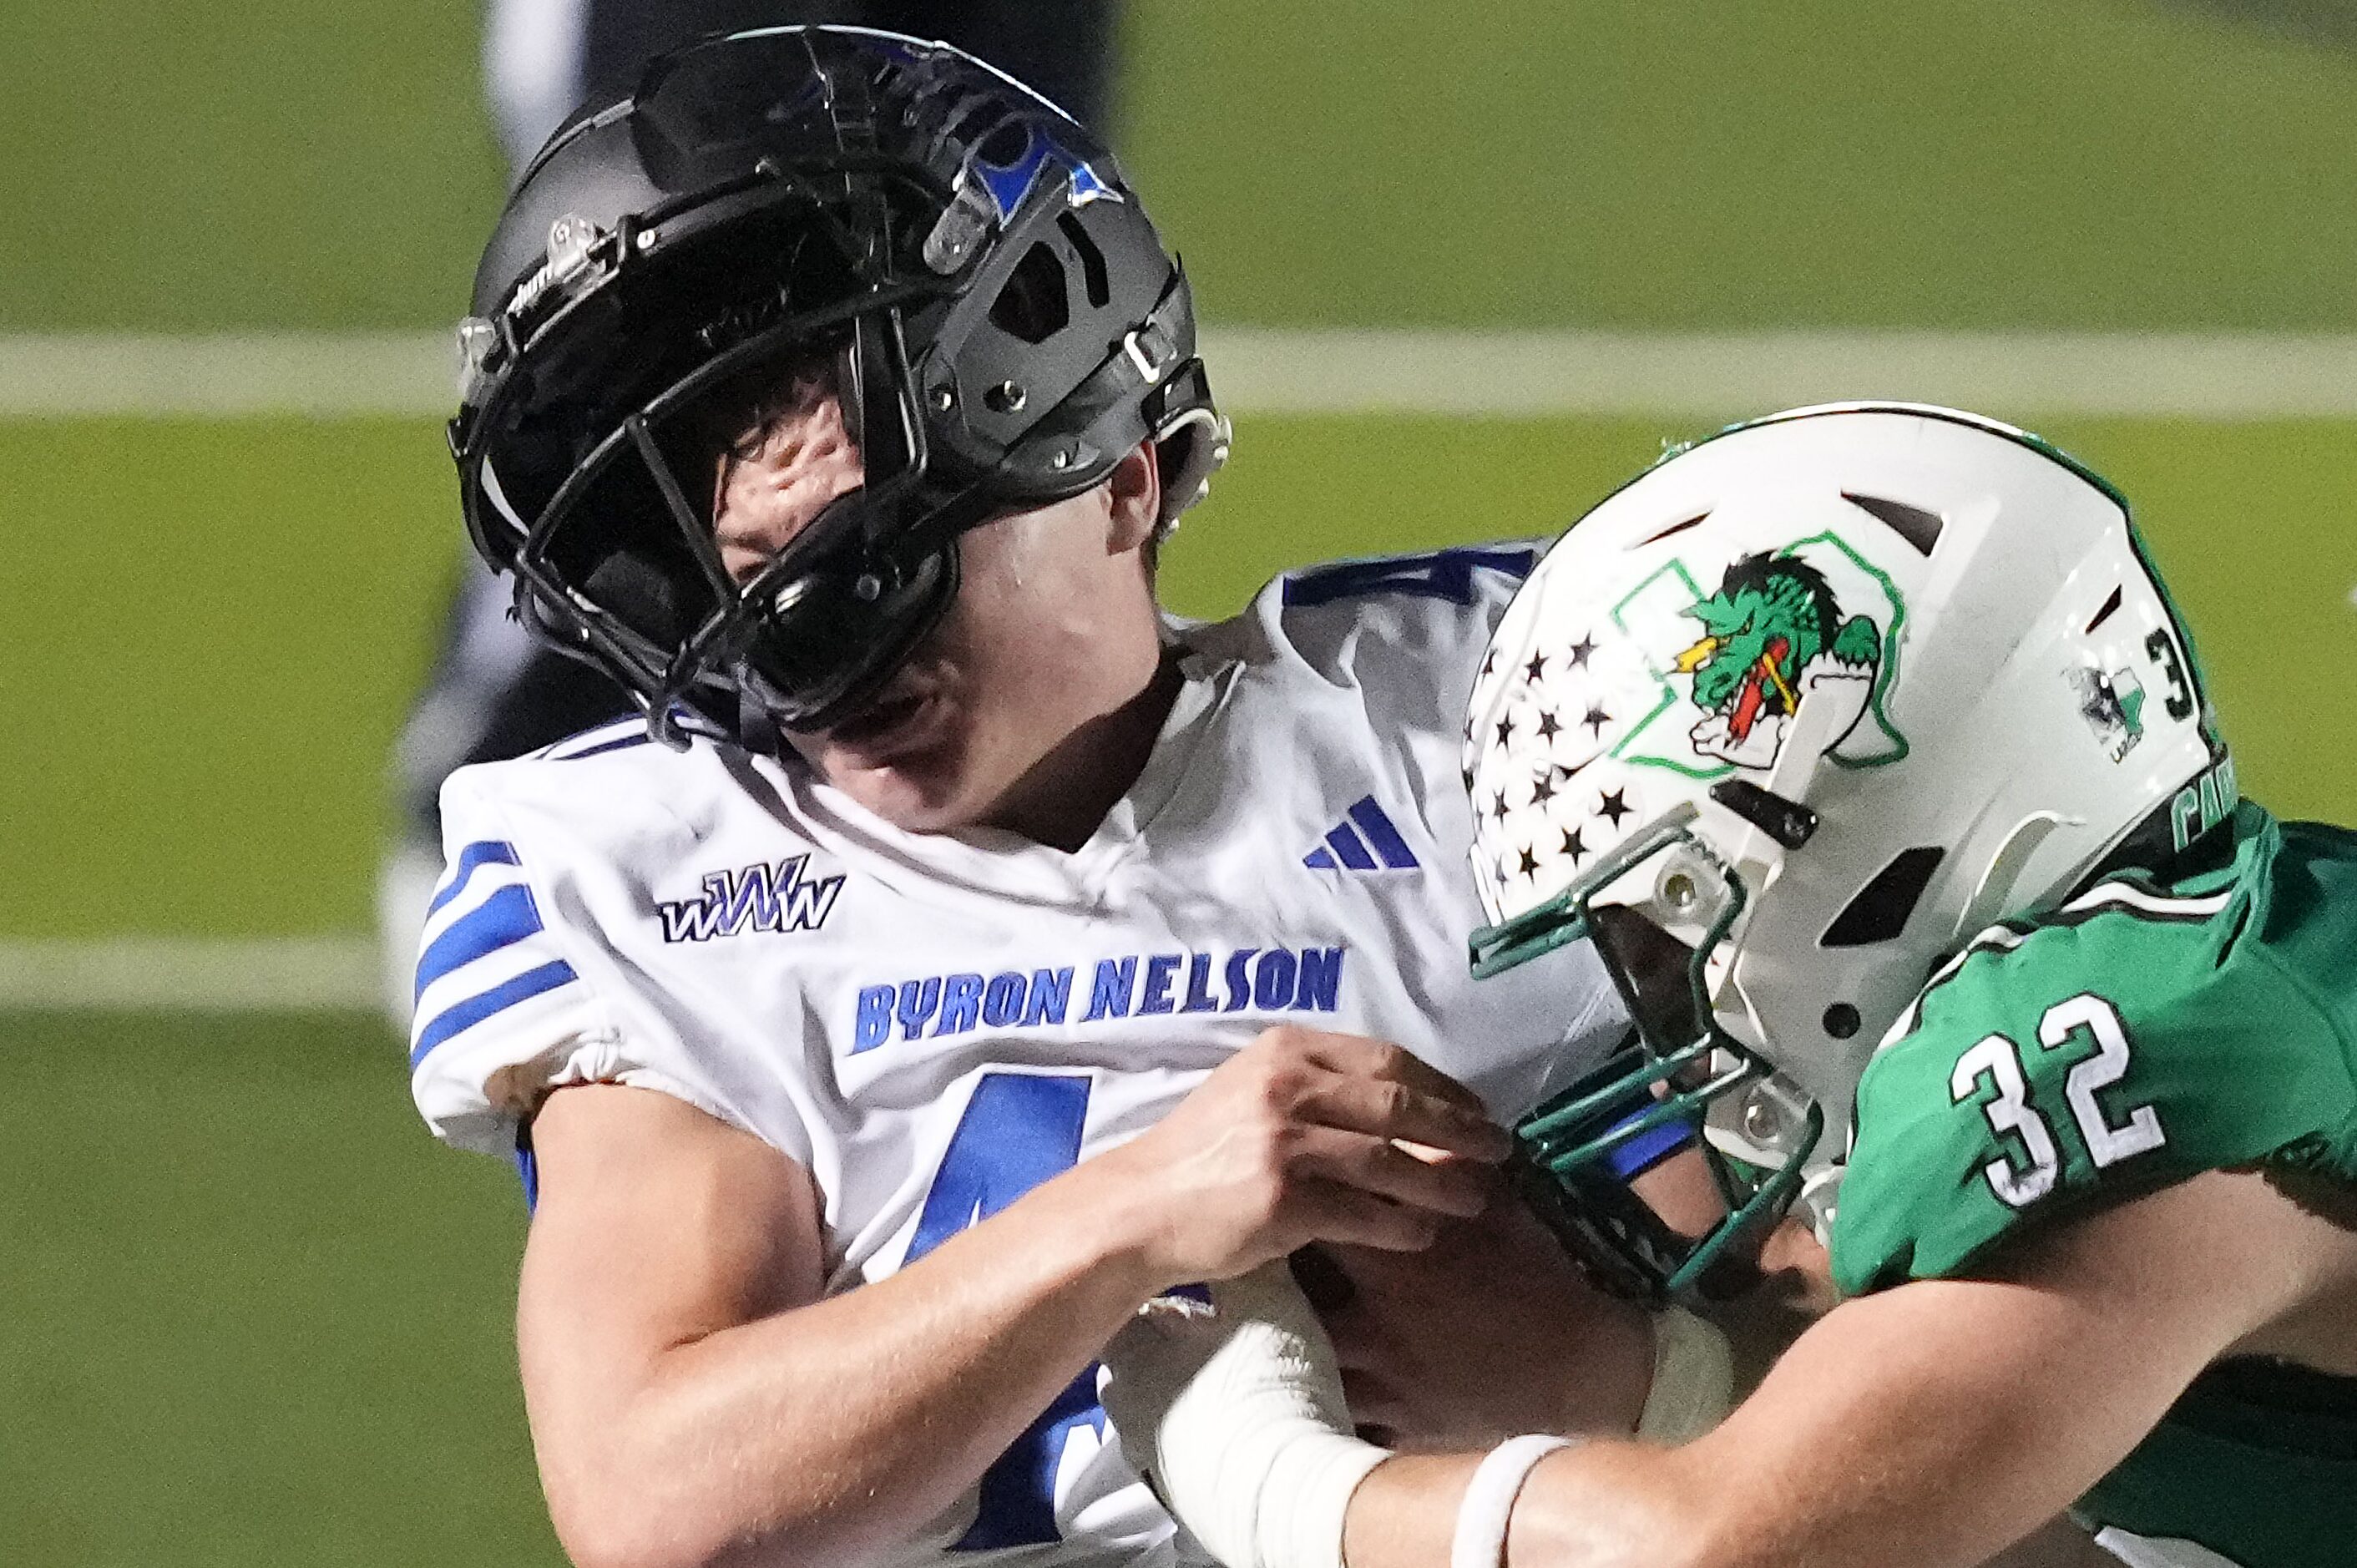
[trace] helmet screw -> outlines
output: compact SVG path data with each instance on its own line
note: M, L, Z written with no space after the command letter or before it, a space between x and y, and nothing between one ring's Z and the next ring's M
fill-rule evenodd
M1852 1037L1861 1026L1862 1019L1857 1008L1846 1003L1835 1003L1826 1008L1821 1022L1826 1035L1837 1039L1846 1039Z
M1758 1144L1770 1143L1781 1131L1781 1119L1775 1107L1765 1095L1755 1091L1746 1099L1742 1112L1743 1133L1746 1137Z
M946 412L953 408L956 401L955 392L952 387L943 386L934 390L931 397L931 404L937 411Z
M853 585L853 594L863 602L872 602L878 598L882 591L881 580L874 573L865 573L856 579Z
M985 394L985 401L991 409L1000 413L1011 413L1018 412L1025 406L1028 395L1025 387L1011 380L1000 382L987 390Z
M1050 465L1053 468L1060 471L1070 467L1072 461L1072 455L1069 449L1059 448L1051 455Z

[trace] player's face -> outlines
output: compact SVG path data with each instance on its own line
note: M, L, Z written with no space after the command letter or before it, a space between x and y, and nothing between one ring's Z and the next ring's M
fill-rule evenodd
M1030 831L1029 813L1017 803L1053 786L1055 768L1088 767L1069 750L1085 746L1089 725L1123 706L1153 679L1160 636L1140 553L1158 500L1152 461L1138 454L1107 484L1063 502L1003 516L963 536L961 589L943 619L861 709L825 730L789 733L789 742L825 779L888 822L920 832L992 824ZM715 535L726 565L739 581L748 580L831 501L860 485L864 472L839 400L823 381L803 381L720 456L715 472Z

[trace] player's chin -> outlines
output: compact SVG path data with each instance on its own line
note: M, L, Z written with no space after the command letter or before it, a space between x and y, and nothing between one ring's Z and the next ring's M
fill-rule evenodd
M908 831L934 832L966 825L972 810L970 800L980 793L973 785L964 735L953 725L921 746L897 746L888 751L872 750L858 745L831 741L822 743L814 761L828 782L883 821Z

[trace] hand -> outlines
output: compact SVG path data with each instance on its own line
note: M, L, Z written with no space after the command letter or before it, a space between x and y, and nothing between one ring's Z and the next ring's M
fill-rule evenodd
M1286 1026L1268 1030L1213 1071L1156 1127L1071 1174L1105 1181L1139 1234L1147 1273L1157 1287L1231 1278L1316 1240L1374 1250L1414 1250L1431 1244L1445 1219L1479 1214L1492 1190L1483 1168L1504 1159L1511 1143L1470 1091L1396 1046L1367 1038ZM1412 1155L1400 1144L1420 1144L1437 1157Z
M1501 1183L1480 1218L1446 1223L1431 1248L1409 1254L1337 1245L1314 1249L1295 1262L1332 1339L1353 1419L1369 1440L1407 1450L1482 1449L1520 1432L1630 1432L1649 1392L1652 1361L1652 1328L1642 1307L1604 1294L1587 1283L1554 1236Z

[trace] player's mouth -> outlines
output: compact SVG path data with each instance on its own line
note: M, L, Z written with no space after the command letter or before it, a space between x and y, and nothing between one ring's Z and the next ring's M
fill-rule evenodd
M918 749L932 738L950 705L939 692L926 685L903 689L891 689L824 733L828 744L854 753L865 766L877 767Z

